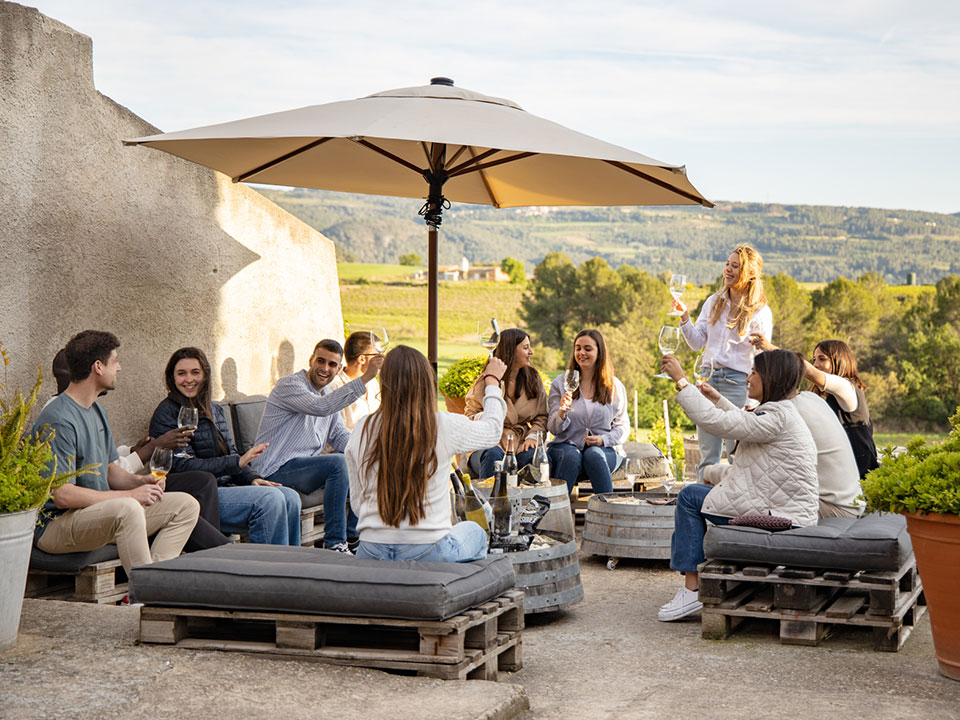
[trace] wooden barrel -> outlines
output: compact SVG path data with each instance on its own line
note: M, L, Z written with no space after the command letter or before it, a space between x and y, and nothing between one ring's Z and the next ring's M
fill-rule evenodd
M537 531L553 533L572 538L574 534L574 522L567 487L565 481L558 479L552 479L550 487L541 487L520 485L522 501L525 506L536 494L547 498L550 502L550 509L541 521Z
M558 542L547 547L508 554L513 563L516 576L517 588L525 591L524 610L527 614L561 610L580 602L584 595L581 579L576 541L573 537L545 532L541 535L549 536Z
M645 492L641 493L611 493L591 496L588 503L581 547L584 552L615 558L670 559L670 542L673 531L675 505L661 505L651 504L646 500L667 497L665 493ZM640 503L612 502L610 501L636 498Z

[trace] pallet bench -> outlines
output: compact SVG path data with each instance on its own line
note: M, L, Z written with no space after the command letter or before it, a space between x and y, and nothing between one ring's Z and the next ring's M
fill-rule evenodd
M69 600L102 604L107 603L115 603L128 594L128 582L119 558L92 563L75 572L60 572L30 569L28 576L24 597L46 599Z
M325 663L412 672L418 675L443 679L472 679L497 680L499 671L515 671L522 667L523 592L511 590L496 598L444 621L407 620L323 615L146 606L141 609L140 643L167 644L182 648L223 650L308 660Z
M781 644L817 646L830 626L851 626L872 628L874 650L894 652L899 650L926 609L922 586L912 554L896 572L811 569L711 560L700 566L701 636L707 639L725 639L744 621L751 618L778 621Z

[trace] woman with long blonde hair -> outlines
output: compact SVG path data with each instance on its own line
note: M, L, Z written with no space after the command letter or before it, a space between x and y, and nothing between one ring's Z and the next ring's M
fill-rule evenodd
M686 342L695 351L701 351L713 361L713 371L708 382L736 406L743 407L747 398L747 376L751 372L753 356L758 352L749 338L757 334L771 340L774 321L763 290L762 272L763 262L761 254L749 245L738 245L725 262L722 288L707 298L695 323L691 322L689 311L679 299L674 299L674 308L682 313L680 328ZM701 459L697 469L698 481L702 481L704 468L720 461L724 440L698 428L698 437Z
M386 355L380 375L381 405L376 411L357 422L345 452L350 482L350 501L358 517L360 541L356 556L367 559L466 562L486 556L486 533L478 524L468 521L452 525L449 497L451 459L455 454L489 447L499 441L506 411L500 384L507 367L497 358L491 357L480 379L485 386L482 418L474 421L460 415L437 411L437 393L434 372L421 352L400 344Z

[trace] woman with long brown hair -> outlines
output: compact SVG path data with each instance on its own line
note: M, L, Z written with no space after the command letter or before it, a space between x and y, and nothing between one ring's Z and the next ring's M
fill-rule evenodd
M532 351L529 335L522 329L513 328L502 331L492 355L501 360L508 369L504 378L503 393L507 408L503 431L498 445L471 453L468 464L475 477L486 478L493 476L495 462L503 459L508 447L508 436L512 434L518 463L521 468L531 462L535 449L538 432L545 441L547 418L547 394L538 371L531 365ZM466 396L465 416L472 419L483 411L484 385L478 377Z
M157 437L177 426L177 417L182 406L198 409L199 423L187 447L188 457L173 456L173 472L197 470L207 471L217 477L220 512L220 529L227 533L248 532L250 541L256 543L299 546L300 542L300 499L295 490L260 478L249 466L250 461L264 450L265 444L256 445L241 456L237 453L222 406L210 402L210 365L204 352L196 347L185 347L174 352L167 364L164 375L169 395L155 409L150 425L150 435Z
M358 517L360 541L356 556L367 559L466 562L486 556L486 534L478 524L468 521L452 525L449 497L450 464L455 454L488 447L500 439L506 408L500 387L507 366L495 356L490 358L480 379L484 386L483 419L473 421L461 415L437 411L437 392L434 371L421 352L400 344L386 354L380 374L381 404L376 411L357 422L345 452L350 481L350 501Z
M564 479L571 493L581 475L589 478L595 493L613 492L612 476L624 458L622 443L628 439L630 427L626 392L622 383L616 378L602 334L594 329L584 329L577 334L567 371L579 371L579 388L569 393L564 386L564 373L557 377L551 385L548 400L548 429L555 435L548 452L552 476Z
M695 323L691 323L689 311L679 299L674 299L674 309L682 313L680 328L686 342L695 351L702 351L713 363L713 371L708 381L723 396L739 407L743 407L747 399L747 379L756 350L749 337L757 333L770 340L774 321L763 290L762 272L763 262L760 253L748 245L738 245L725 262L722 288L707 298ZM724 438L713 435L698 427L698 438L701 460L697 467L698 480L702 481L704 470L707 466L718 463L723 451ZM728 446L732 449L732 441L727 438Z

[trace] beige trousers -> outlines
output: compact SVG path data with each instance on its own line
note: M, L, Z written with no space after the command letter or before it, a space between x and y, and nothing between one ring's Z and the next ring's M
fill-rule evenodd
M90 551L111 543L116 543L121 563L128 574L133 567L177 557L195 526L199 513L199 503L187 493L171 492L149 507L145 507L132 498L109 499L84 508L69 510L48 523L36 545L39 549L52 554L59 554ZM148 545L148 537L155 534L152 547Z
M859 513L850 510L840 506L820 500L819 503L819 512L818 514L820 519L827 518L842 518L847 517L854 518L859 517Z

